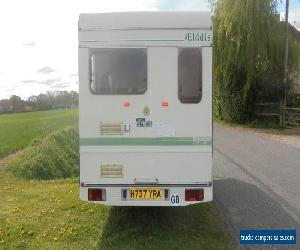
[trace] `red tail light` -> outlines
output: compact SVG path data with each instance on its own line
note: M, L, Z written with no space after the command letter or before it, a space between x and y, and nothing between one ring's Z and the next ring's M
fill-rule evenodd
M89 187L88 192L88 200L91 201L105 201L106 199L105 194L105 190L103 189L98 189L92 188L90 189Z
M202 189L186 189L185 192L185 201L202 201L204 198L204 190Z
M168 107L169 104L168 101L164 101L160 104L164 107Z
M123 104L124 107L129 107L130 106L130 102L128 101L124 101Z

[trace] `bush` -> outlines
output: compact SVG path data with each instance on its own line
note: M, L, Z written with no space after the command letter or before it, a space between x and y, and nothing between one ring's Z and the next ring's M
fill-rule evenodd
M42 180L65 178L78 176L79 172L79 145L78 128L68 127L54 132L43 138L35 139L19 156L8 163L8 170L12 172L14 175L28 179L44 179Z
M244 102L242 93L234 92L230 93L229 91L225 90L223 90L221 94L214 93L214 114L217 118L228 122L235 123L241 123L245 121L250 119L251 110L249 110L253 107L249 104L249 98L245 101Z
M300 95L294 94L290 94L287 99L287 103L288 101L287 105L291 107L300 108Z

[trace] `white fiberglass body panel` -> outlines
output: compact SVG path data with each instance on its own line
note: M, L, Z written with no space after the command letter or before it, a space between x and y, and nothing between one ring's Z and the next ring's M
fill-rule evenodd
M198 201L185 201L185 188L204 188L204 201L212 201L212 32L210 14L201 12L142 12L135 13L84 14L79 17L79 59L80 125L80 166L81 200L88 200L88 188L100 187L105 189L105 200L98 202L106 205L126 206L130 205L163 206L173 205L171 198L173 193L181 197L177 205L188 205ZM157 187L164 191L165 197L160 200L131 200L122 192L133 187ZM196 79L188 90L185 84L192 76Z

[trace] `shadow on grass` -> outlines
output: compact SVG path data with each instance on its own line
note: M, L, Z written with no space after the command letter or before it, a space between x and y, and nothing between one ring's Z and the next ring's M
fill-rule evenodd
M215 249L229 249L228 236L223 230L223 226L222 221L215 207L211 204L199 204L185 207L116 207L111 209L110 214L101 237L99 247L101 249Z

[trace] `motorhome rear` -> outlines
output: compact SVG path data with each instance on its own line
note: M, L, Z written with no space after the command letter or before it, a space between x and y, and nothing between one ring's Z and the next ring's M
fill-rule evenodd
M200 202L211 201L213 196L212 177L212 26L210 14L205 12L124 12L122 13L81 14L79 20L79 79L80 101L80 196L82 200L108 205L119 206L183 206Z

